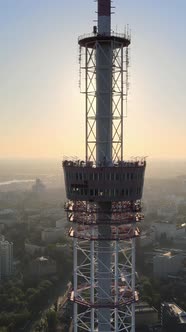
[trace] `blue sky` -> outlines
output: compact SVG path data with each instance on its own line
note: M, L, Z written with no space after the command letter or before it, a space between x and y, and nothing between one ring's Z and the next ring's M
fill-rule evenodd
M64 155L84 155L84 98L80 95L78 85L78 48L77 41L78 35L91 32L96 18L96 3L92 0L0 0L0 7L0 105L0 154L2 158L11 157L21 158L30 157L60 157ZM186 132L185 128L186 118L186 99L185 95L186 77L185 73L186 45L186 22L185 18L186 8L186 0L114 0L115 12L112 18L112 29L123 32L125 24L129 24L132 33L130 77L130 92L128 106L128 117L125 122L125 149L127 156L134 155L148 155L152 157L171 157L175 158L186 157Z

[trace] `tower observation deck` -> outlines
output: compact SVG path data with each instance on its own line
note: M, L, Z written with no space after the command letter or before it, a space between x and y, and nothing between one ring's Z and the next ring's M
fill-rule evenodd
M135 238L140 236L139 225L143 218L141 203L146 163L144 158L135 159L128 161L123 158L123 131L124 105L127 100L128 84L128 47L130 43L130 37L128 33L118 34L111 32L111 0L98 0L98 23L92 34L79 37L81 78L81 92L85 94L86 115L85 146L85 160L63 160L63 166L67 198L68 198L65 208L70 225L69 230L69 235L73 240L73 287L69 297L74 304L74 311L73 324L74 332L87 331L109 332L113 331L118 332L122 331L135 332L135 303L138 299L138 294L135 288Z

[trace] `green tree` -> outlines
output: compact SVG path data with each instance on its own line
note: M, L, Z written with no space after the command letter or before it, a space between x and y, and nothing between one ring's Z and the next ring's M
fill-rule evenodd
M153 293L152 284L151 285L150 281L145 281L143 284L143 291L144 295L152 297Z
M53 310L51 309L47 311L46 315L48 326L48 328L52 331L54 331L55 327L56 329L57 321L57 313Z

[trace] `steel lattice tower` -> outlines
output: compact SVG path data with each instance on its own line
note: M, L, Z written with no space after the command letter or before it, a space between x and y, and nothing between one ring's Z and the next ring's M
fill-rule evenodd
M141 201L146 163L144 159L137 159L126 162L123 158L123 131L124 103L127 99L128 81L128 47L130 43L130 37L128 33L118 34L111 32L111 0L98 0L98 26L94 27L93 33L79 37L81 78L81 92L85 93L86 115L86 161L76 160L64 160L63 165L67 197L69 201L64 205L71 225L68 235L73 238L73 249L74 253L73 264L73 287L69 298L74 304L74 332L86 331L115 332L125 331L135 332L135 303L138 299L138 295L135 289L135 238L141 234L136 224L144 219L141 210Z

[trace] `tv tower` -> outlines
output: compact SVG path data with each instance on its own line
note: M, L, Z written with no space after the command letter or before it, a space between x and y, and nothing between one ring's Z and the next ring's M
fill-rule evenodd
M129 161L123 159L123 131L124 105L127 99L128 83L128 47L130 43L130 36L126 30L123 34L114 33L111 27L111 0L98 0L98 23L93 28L93 33L79 37L80 57L80 76L81 90L85 95L86 114L85 145L86 152L85 161L79 160L63 160L63 166L65 179L66 193L68 201L65 206L70 224L69 236L73 238L73 286L69 299L74 303L73 332L85 331L114 332L126 331L135 332L135 303L138 299L138 294L135 289L135 238L141 234L137 225L144 219L141 210L141 202L146 162L144 158L135 158Z

